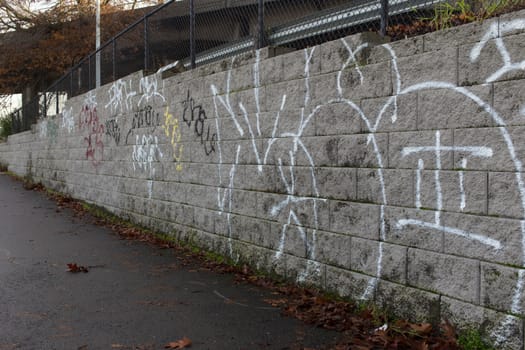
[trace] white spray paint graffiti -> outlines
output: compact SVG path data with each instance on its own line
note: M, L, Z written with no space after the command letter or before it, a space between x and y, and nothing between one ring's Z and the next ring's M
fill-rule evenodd
M143 103L147 103L156 99L158 99L164 103L166 101L163 95L159 92L158 85L158 75L153 75L149 76L142 77L140 81L139 90L142 95L138 103L140 107Z
M113 83L108 92L109 97L109 101L105 106L106 110L109 106L112 114L120 113L124 113L130 111L132 106L132 98L137 95L136 91L132 90L132 81L127 81L120 79Z
M498 23L497 21L493 22L481 40L472 50L470 54L471 61L474 62L478 59L484 47L493 39L503 62L503 66L486 79L486 82L493 82L497 80L505 74L517 70L525 70L525 60L517 62L513 62L509 52L501 36L513 31L525 29L525 20L521 19L518 19L507 22Z
M349 54L337 75L337 84L334 98L310 108L309 68L314 49L305 51L305 92L300 121L297 130L278 133L280 116L286 106L287 95L283 94L280 108L273 118L274 124L271 136L263 148L256 140L261 137L260 116L260 57L258 53L253 69L255 104L255 123L250 120L250 114L241 101L236 107L231 102L231 68L227 76L225 93L221 95L218 88L212 84L211 89L214 98L216 117L220 115L219 109L225 109L240 137L247 135L261 175L274 145L278 142L291 141L291 147L281 155L276 155L278 176L286 191L286 199L271 207L268 214L273 217L286 210L286 221L282 227L279 244L275 256L278 260L283 255L287 229L292 225L297 228L299 237L307 244L308 260L315 261L315 228L312 237L308 239L305 225L301 222L292 205L312 202L314 218L318 213L316 205L322 200L317 190L314 168L314 161L302 140L303 131L310 121L324 106L334 103L343 103L358 114L368 133L367 141L375 156L377 176L381 191L380 216L380 239L375 278L371 280L362 296L365 300L370 297L376 288L378 279L382 276L384 248L387 233L385 227L385 208L388 203L383 171L385 167L375 134L384 117L389 116L392 123L398 121L398 96L429 90L444 89L461 96L476 105L498 125L500 133L514 166L525 218L525 187L521 176L522 165L516 154L514 145L502 117L485 101L467 89L447 82L431 81L403 87L395 52L388 44L381 46L389 53L395 92L382 107L376 116L367 116L355 101L345 98L342 75L349 65L356 64L356 55L369 45L364 43L353 50L344 39L340 41ZM458 210L463 213L468 203L465 179L469 159L490 158L494 156L494 150L490 147L475 145L462 147L443 145L440 132L435 131L435 144L402 148L402 157L425 155L433 155L434 161L431 168L436 198L436 208L433 221L428 222L414 219L398 219L394 228L401 231L410 226L423 228L458 236L497 251L505 248L503 242L481 233L443 225L441 218L443 207L443 190L441 185L442 155L451 152L460 152L464 156L460 160L458 198ZM227 216L230 234L229 240L231 253L231 224L230 220L236 172L242 147L237 144L235 160L230 169L226 185L222 177L223 158L219 125L217 121L220 188L217 197L219 211ZM470 56L473 61L478 59L483 48L493 39L502 58L502 66L487 78L487 83L497 80L506 73L525 68L525 62L512 60L503 40L498 37L497 24L494 24L472 51ZM297 196L298 188L305 185L295 175L297 152L304 152L312 172L313 198ZM417 157L415 170L416 180L415 207L421 209L421 189L425 164L422 157ZM525 272L520 270L511 307L513 313L521 313L520 300L524 288ZM508 337L513 319L509 316L493 336L502 342ZM515 20L499 25L501 34L517 29L525 29L525 20ZM525 219L522 224L522 255L525 261ZM357 64L355 69L362 84L366 76ZM525 116L525 107L521 107L520 113Z
M46 119L42 119L39 125L39 134L40 138L46 138L47 136L47 132L48 120Z
M68 133L71 133L74 129L75 122L74 121L74 117L72 113L72 109L70 106L69 108L65 108L62 112L62 117L60 126L68 131Z
M310 96L309 86L310 76L309 67L315 49L305 51L305 84L306 91L299 124L296 129L278 134L279 121L281 114L285 108L287 98L286 94L281 95L280 109L275 113L271 138L267 142L265 147L259 149L257 139L261 137L260 107L260 52L256 51L256 59L253 67L255 108L255 123L250 120L250 114L245 107L242 101L237 105L240 113L236 112L236 106L232 106L230 98L231 90L231 67L228 72L224 96L219 96L217 86L212 85L211 89L214 98L215 114L219 117L219 106L225 109L233 122L240 136L249 135L252 151L255 157L259 174L263 175L264 165L266 165L271 151L276 142L288 142L289 151L282 156L277 157L280 178L286 190L286 198L271 208L269 214L274 217L286 211L286 222L282 227L279 247L274 258L279 259L284 251L284 246L288 229L292 224L297 229L299 236L305 244L309 263L306 271L298 276L299 280L305 279L311 272L320 273L316 259L316 234L318 227L318 202L326 200L319 197L313 159L301 138L312 117L305 118L306 111L309 106ZM231 222L230 218L235 172L238 162L241 145L237 145L237 152L234 163L231 168L228 187L222 185L222 152L220 131L218 131L219 177L222 189L218 189L218 205L221 215L226 210L229 234L229 246L230 254L232 253L231 238ZM314 197L299 196L296 186L295 164L298 152L302 152L308 160ZM313 222L312 238L308 239L305 226L299 218L295 206L300 205L304 207L306 203L310 204ZM289 163L287 175L283 164L285 160ZM237 118L239 113L243 118L243 123ZM234 59L230 65L233 67Z
M158 137L150 135L142 135L142 137L136 136L136 143L133 147L132 158L134 172L138 168L142 171L148 174L148 180L147 184L148 190L148 196L151 200L153 189L153 181L155 174L155 163L160 161L162 159L163 155L158 145Z
M435 137L436 141L435 146L409 147L405 147L402 151L403 157L416 153L424 153L429 152L435 154L436 163L434 172L435 178L436 203L435 222L433 223L417 220L407 219L399 220L396 225L398 229L402 229L406 226L418 226L424 228L430 228L440 232L443 232L468 238L490 246L496 249L501 249L501 242L476 233L468 232L452 227L443 226L441 223L441 212L443 209L443 197L441 185L440 173L442 169L441 158L443 152L462 152L469 153L473 156L478 157L492 157L493 153L491 148L483 147L459 147L441 146L440 131L436 131ZM462 200L461 206L464 208L464 189L460 188ZM463 187L463 179L462 181L463 172L459 171L460 181L460 186ZM420 198L420 194L416 192L416 198ZM466 158L463 161L464 168L466 165ZM423 160L419 159L419 165ZM419 185L416 191L420 191Z

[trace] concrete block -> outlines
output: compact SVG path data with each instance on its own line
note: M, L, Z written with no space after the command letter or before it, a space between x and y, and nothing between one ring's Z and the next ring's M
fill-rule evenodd
M238 180L236 182L238 188L251 191L270 192L274 192L276 188L277 182L281 182L278 178L277 172L275 166L262 166L260 169L258 165L242 165L243 177L238 177Z
M263 137L270 140L277 139L278 143L279 138L292 137L289 135L310 136L315 135L315 126L316 114L311 114L310 110L303 111L299 109L290 109L286 108L281 111L274 111L260 114L258 125L255 116L249 118L253 120L251 123L253 132L257 138ZM257 133L260 128L261 134Z
M334 201L329 201L330 207L330 226L329 230L335 232L371 239L379 239L379 228L380 224L379 220L380 214L380 208L378 205L374 205L350 202Z
M250 216L256 216L257 206L257 196L256 192L248 191L237 190L233 192L232 199L232 204L231 211L232 213ZM213 195L210 196L212 197L211 204L208 208L216 207L217 199L216 191L212 191L207 187L204 188Z
M286 257L286 278L303 285L316 287L319 288L324 288L326 277L326 266L318 262L290 255Z
M341 70L352 54L356 58L350 61L349 68L357 64L362 65L366 64L372 48L389 40L381 37L377 33L371 32L362 32L364 33L355 34L347 37L321 44L318 48L321 52L321 69L322 73L331 72L337 70ZM351 51L351 54L347 48L346 44Z
M409 320L413 322L430 322L435 324L439 323L440 299L440 295L403 285L382 280L379 280L376 293L376 304L391 314L397 317Z
M525 17L525 10L519 10L515 11L509 13L503 14L499 17L500 21L499 22L499 33L498 33L500 37L508 36L518 34L525 32L523 26L518 26L519 28L512 30L508 27L508 24L517 19L518 23L522 22Z
M506 125L525 125L525 92L522 87L525 82L525 80L514 80L502 82L498 82L494 84L494 108L503 120Z
M521 225L518 220L502 219L497 218L449 213L443 213L443 223L446 228L445 233L445 253L449 253L491 261L509 264L521 264L522 254L522 248L521 244L522 234Z
M439 89L437 90L423 90L418 93L418 101L417 105L418 115L417 125L420 130L453 129L458 128L488 127L494 125L494 120L485 110L483 106L481 106L475 101L456 91L449 89ZM476 85L468 88L469 92L473 94L490 106L492 102L492 87L489 85Z
M380 167L379 157L381 159L383 167L387 167L388 141L388 134L384 133L379 134L368 134L352 135L340 137L337 147L337 163L339 166L346 167L374 168Z
M212 190L215 189L208 186L204 186L193 184L186 184L185 187L186 193L185 202L189 205L194 206L200 208L215 209L217 206L217 200L216 191Z
M308 245L307 229L299 226L275 223L271 223L271 227L269 231L263 235L260 236L256 242L265 247L275 250L275 258L280 259L284 253L304 258L307 256L307 243Z
M280 259L275 259L275 252L271 250L256 246L252 245L245 245L243 248L243 253L244 257L249 264L255 268L260 271L264 271L271 274L284 277L286 274L286 260L287 256L283 255Z
M363 273L377 277L379 258L381 248L379 246L380 242L373 240L362 239L355 236L352 240L352 249L350 269L359 272Z
M456 171L442 171L430 170L414 171L415 177L416 202L414 202L415 207L437 210L441 207L442 210L455 212L481 214L487 214L487 173L474 171L464 171L460 169ZM436 186L436 175L439 180L439 186ZM441 198L441 204L437 199Z
M232 227L232 233L233 237L249 243L253 244L259 241L259 236L268 234L271 231L270 222L265 220L262 220L245 216L233 216ZM237 218L241 218L240 223L237 223Z
M168 195L166 196L166 200L179 203L185 203L186 201L186 185L181 183L175 182L170 182L168 186Z
M390 61L395 58L395 59L403 57L411 56L423 53L423 36L416 36L414 37L408 38L390 43L372 47L368 59L368 63L372 64L385 61ZM395 57L392 56L392 51L395 55ZM391 51L386 48L390 47Z
M510 172L500 173L489 172L488 175L488 214L491 215L501 217L507 217L519 219L524 217L523 201L521 197L521 192L517 181L522 181L521 173L514 173Z
M269 197L263 198L262 208L269 208L268 214L271 220L276 220L281 223L286 224L291 224L307 228L317 229L328 228L329 222L329 209L328 202L320 199L312 198L304 198L292 196L283 196L279 202L274 201L280 197Z
M210 164L196 163L191 165L192 167L197 169L194 170L198 175L198 180L199 184L210 186L217 186L219 183L219 172L217 164ZM184 171L184 167L183 169L179 171Z
M360 114L356 109L345 103L331 103L329 104L324 104L323 106L316 110L315 117L315 135L319 136L336 135L342 135L357 134L363 131L363 122Z
M353 299L361 299L365 294L365 292L370 284L373 283L374 278L369 276L331 266L326 266L326 289L329 291L334 292L343 297L349 297Z
M308 90L308 85L306 79L297 79L299 80L286 81L268 86L264 89L260 89L266 93L266 110L268 112L275 112L280 110L283 105L283 99L285 98L284 108L288 110L296 110L305 107L305 96L307 96Z
M326 102L328 96L337 96L338 79L342 90L342 97L357 103L360 99L369 98L373 98L389 96L393 93L393 82L391 74L392 65L389 61L350 68L341 72L340 77L338 73L328 81L328 85L320 83L312 84L313 96L313 100L322 103L324 95ZM333 95L325 95L329 91L333 91ZM325 92L323 95L323 89Z
M477 44L473 45L466 45L459 48L459 60L458 75L459 85L463 86L467 86L506 80L522 79L525 78L525 72L521 69L507 69L504 60L504 55L510 57L510 63L519 63L525 59L523 52L523 43L525 39L525 34L519 34L510 36L503 38L503 46L499 47L497 42L502 39L492 39L488 41L481 47Z
M231 91L239 91L243 90L252 89L256 86L255 84L256 82L254 78L254 66L250 65L244 65L240 67L231 71L230 74L230 87Z
M258 235L254 237L255 239L254 244L272 250L275 256L281 242L282 232L282 224L274 222L268 221L270 226L269 230L263 234ZM287 239L284 239L283 252L284 250L288 251ZM290 238L294 238L297 236L293 236Z
M164 201L167 201L169 198L169 183L164 181L158 181L154 183L154 186L152 186L152 198ZM114 184L113 184L113 189L119 186Z
M236 140L241 138L241 131L237 128L236 123L242 123L241 129L244 134L245 123L243 116L234 113L233 117L225 112L223 116L222 114L218 120L219 124L219 128L217 134L217 142Z
M371 132L404 131L413 130L417 129L417 93L409 93L411 94L398 95L395 99L391 97L386 97L367 99L361 100L361 107L362 111L366 117L367 121L363 123L363 130Z
M343 268L344 269L350 269L350 263L352 251L351 238L350 236L323 231L317 231L315 235L315 252L316 260L323 263Z
M279 204L283 204L286 203L288 197L283 194L278 194L261 192L257 192L257 217L264 218L270 220L277 221L280 214L280 208Z
M392 243L412 247L416 247L439 252L443 252L443 232L439 226L435 224L438 212L427 210L421 210L388 206L384 208L385 224L385 241Z
M406 206L412 206L414 202L414 174L412 170L390 169L357 169L357 199L360 201L381 204L386 204L382 194L385 194L386 201L389 205ZM382 186L381 175L382 175L384 187Z
M357 199L357 169L353 168L318 167L316 169L316 181L319 195L323 198L344 200L348 201Z
M441 299L441 317L446 320L450 321L460 333L474 329L479 329L485 341L490 344L494 344L497 348L506 350L521 349L523 346L523 320L517 317L495 311L458 300L442 296Z
M338 149L339 137L333 136L327 136L325 137L305 137L301 139L302 146L297 153L295 164L306 166L325 166L336 165L338 162ZM274 158L278 158L277 157L274 153ZM282 157L286 157L286 153Z
M398 70L402 85L405 88L413 85L425 83L431 81L436 81L445 82L453 84L457 84L457 48L452 47L433 52L425 53L413 56L399 58L397 61Z
M262 87L258 89L251 89L230 93L230 101L232 109L240 115L244 115L245 111L248 113L255 113L259 111L263 111L272 110L270 106L266 104L269 102L267 94L268 94L267 89ZM240 107L242 105L244 109Z
M214 219L215 234L223 236L230 237L231 231L231 219L232 215L230 213L219 211L217 211L217 214Z
M480 296L480 265L479 261L446 255L418 249L410 248L408 251L408 266L407 283L412 286L421 288L457 298L466 301L479 304Z
M258 161L253 146L254 141L258 150L262 149L262 140L237 140L233 141L221 141L219 147L218 145L213 155L208 156L206 163L220 163L222 157L222 161L223 167L229 164L235 164L237 159L237 150L239 149L238 165L239 164L258 165ZM272 164L269 161L268 164Z
M482 39L486 32L490 29L493 24L497 25L498 21L498 18L494 18L481 21L479 21L449 28L426 34L422 36L424 43L424 48L425 52L433 51L460 46L471 43L475 43Z
M284 59L282 55L278 55L280 56L271 57L264 59L261 63L259 67L260 80L260 84L264 86L274 84L280 82L284 80Z
M291 52L281 56L283 61L283 80L288 81L300 79L319 74L321 70L322 59L320 47L314 47L308 48Z
M297 166L293 167L293 171L288 165L283 164L282 168L278 167L274 169L276 181L274 189L278 193L288 194L300 197L317 197L319 196L316 176L314 167L309 167Z
M468 159L468 168L475 170L506 171L517 171L515 161L511 156L511 151L515 153L518 159L522 159L525 154L525 128L521 127L510 127L506 129L499 128L463 129L454 130L454 146L460 149L454 152L454 160L457 168L461 168L461 163L464 159ZM462 150L461 147L476 147L485 152L485 156L478 156L470 150ZM507 140L505 134L509 135ZM511 141L510 145L507 141Z
M519 290L525 281L525 270L511 267L488 263L481 263L481 305L507 313L512 313L521 315L525 314L525 298Z
M426 169L453 169L453 152L446 150L439 152L439 164L435 151L429 151L429 147L435 148L438 143L442 147L448 147L453 146L453 134L452 130L436 131L402 132L389 134L388 157L388 162L389 166L399 168L408 168L417 169L421 159L423 161Z

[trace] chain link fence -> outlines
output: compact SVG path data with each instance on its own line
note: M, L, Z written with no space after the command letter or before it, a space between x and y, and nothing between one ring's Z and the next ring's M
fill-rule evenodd
M160 6L120 33L77 64L45 91L40 93L37 98L11 114L14 132L28 130L37 119L61 113L64 103L67 99L84 93L96 87L97 60L100 60L100 70L101 84L106 84L143 69L146 75L176 62L188 69L265 46L275 46L300 49L356 33L372 30L386 36L389 22L393 24L408 23L432 14L432 7L447 0L231 0L227 2L214 0L185 0L169 2Z

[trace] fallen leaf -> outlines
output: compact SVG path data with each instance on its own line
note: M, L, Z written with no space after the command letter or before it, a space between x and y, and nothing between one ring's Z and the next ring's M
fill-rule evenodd
M412 330L421 335L425 335L429 334L432 330L432 325L429 323L424 323L420 324L411 324L410 327Z
M189 347L192 345L192 341L188 338L187 337L183 337L183 338L175 342L171 342L164 346L164 348L169 349L180 349L184 348Z
M81 272L86 273L88 272L88 269L86 267L79 265L78 265L75 263L68 263L67 266L68 266L68 270L66 271L73 273L77 273Z

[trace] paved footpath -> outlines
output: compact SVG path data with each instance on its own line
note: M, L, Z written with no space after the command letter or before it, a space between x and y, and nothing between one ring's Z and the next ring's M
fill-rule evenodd
M33 350L64 349L70 350L115 349L163 349L166 344L187 336L193 343L190 349L299 349L305 347L317 347L333 342L337 334L308 326L294 319L283 317L278 309L270 307L262 300L271 297L268 291L251 286L234 284L232 276L182 267L176 258L174 250L162 250L142 243L121 240L107 229L91 224L88 219L76 218L70 210L58 210L56 204L38 192L25 190L22 184L0 173L0 350L24 349ZM88 273L67 273L67 263L74 263L85 266L93 266Z

